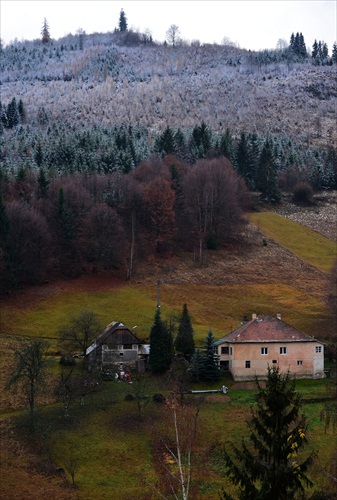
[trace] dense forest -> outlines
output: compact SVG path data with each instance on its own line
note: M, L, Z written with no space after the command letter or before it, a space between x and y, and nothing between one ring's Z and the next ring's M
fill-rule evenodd
M202 262L203 247L215 249L238 236L243 214L250 206L250 192L258 192L263 200L277 204L286 190L306 202L314 190L337 189L337 155L335 145L335 45L330 58L326 44L316 41L309 55L302 34L292 35L289 45L272 51L251 52L229 45L202 45L198 42L156 45L149 35L122 29L113 33L87 35L82 31L59 40L52 40L46 27L42 40L15 42L1 48L0 159L0 263L2 292L20 284L41 282L51 276L76 276L88 270L120 268L131 278L135 262L152 254L172 254L183 250L194 251Z

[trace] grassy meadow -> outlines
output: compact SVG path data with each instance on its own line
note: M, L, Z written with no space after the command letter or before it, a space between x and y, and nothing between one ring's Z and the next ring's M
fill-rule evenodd
M84 407L76 400L71 404L69 420L64 418L61 404L46 396L39 406L39 427L35 437L40 446L31 450L32 437L26 434L20 444L6 426L19 425L22 432L25 415L23 402L16 399L2 413L0 420L0 431L2 439L2 474L9 479L0 485L0 496L7 499L40 499L47 494L52 498L128 500L156 499L158 495L155 490L162 485L162 449L166 442L172 444L172 416L165 405L155 404L150 397L139 420L135 402L125 402L125 396L133 391L132 386L122 382L104 381L96 393L87 395ZM180 314L183 304L187 303L192 320L197 344L201 345L210 327L217 339L239 326L243 315L252 313L271 314L281 313L285 321L312 335L317 335L328 320L326 306L321 297L308 289L304 301L303 292L291 283L279 283L271 278L270 282L244 285L226 284L220 286L185 284L161 284L161 307L163 320ZM126 283L91 291L82 287L57 287L49 289L48 293L32 300L4 301L0 308L2 334L0 341L2 348L10 342L10 337L41 337L49 339L51 346L51 375L57 377L60 367L55 353L57 349L57 330L73 315L84 309L91 309L105 325L114 320L122 322L130 328L137 325L135 333L144 339L148 338L156 308L157 284L141 283ZM234 492L233 487L226 478L221 453L223 446L229 447L233 443L239 446L242 438L249 433L245 423L255 402L256 388L237 388L232 380L224 378L210 387L218 389L224 382L229 388L229 395L210 397L187 396L191 409L200 407L194 453L192 457L193 473L190 498L216 500L222 485L229 492ZM251 215L251 219L268 238L272 238L301 258L325 272L329 270L336 253L336 245L316 233L274 214L260 213ZM325 432L320 416L326 391L326 380L298 380L296 384L304 399L303 409L309 422L308 446L306 451L317 450L316 466L312 468L310 475L317 491L330 487L321 467L326 467L335 445L331 431ZM42 456L47 450L56 466L65 468L71 459L76 459L76 488L71 488L61 479L47 479L39 472L31 473L30 485L34 492L27 485L27 473L37 456ZM163 377L149 378L146 390L149 397L158 391L169 396L167 379ZM0 362L1 390L10 364L3 356ZM10 394L2 392L2 399L11 398ZM206 388L201 383L193 388Z
M285 218L280 215L273 212L250 213L249 218L259 229L265 235L288 249L300 258L325 272L329 272L337 256L337 246L334 242L314 231L304 226Z

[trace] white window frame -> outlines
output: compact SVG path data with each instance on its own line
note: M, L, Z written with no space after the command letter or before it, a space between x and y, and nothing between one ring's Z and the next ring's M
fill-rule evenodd
M302 366L303 364L303 360L298 360L297 363L298 366Z
M286 355L287 353L287 347L280 347L280 355Z
M321 353L322 351L322 346L315 346L315 352L317 353Z
M261 347L261 355L268 355L268 347Z

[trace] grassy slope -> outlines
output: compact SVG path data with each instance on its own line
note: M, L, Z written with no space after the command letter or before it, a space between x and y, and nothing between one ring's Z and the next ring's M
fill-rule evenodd
M317 267L325 272L328 272L337 256L337 246L334 242L304 226L292 221L272 212L261 212L259 213L250 214L250 220L266 235L288 249L302 259Z
M124 402L124 395L130 390L127 385L108 382L94 404L83 408L76 402L71 411L72 419L69 425L62 424L61 408L49 406L48 413L55 425L51 438L52 456L58 466L62 466L65 458L75 450L80 464L76 477L80 486L76 493L76 497L86 499L105 498L122 500L127 499L157 498L151 487L158 480L152 451L156 443L156 430L161 423L160 409L152 403L144 410L144 422L137 422L135 405ZM210 286L204 285L162 285L162 308L164 317L180 312L183 303L187 302L192 316L197 340L199 344L211 326L217 338L237 325L237 319L254 305L258 312L275 314L276 310L286 315L287 321L309 333L313 332L326 315L324 305L315 294L309 292L303 301L303 293L290 283L286 285L275 282L271 279L270 283L263 284ZM106 290L91 292L85 290L74 292L60 290L26 307L2 307L2 329L6 333L54 338L57 327L63 324L69 314L76 314L80 309L89 308L96 312L104 324L114 319L122 321L128 326L138 325L137 334L146 337L152 324L156 303L156 285L138 283ZM200 452L195 460L196 472L194 482L198 490L197 498L215 499L222 484L231 492L232 486L227 484L223 473L221 455L209 452L213 445L234 442L239 446L241 438L247 431L244 422L248 418L255 391L230 391L232 401L227 404L210 402L202 406L200 417ZM288 236L281 243L300 255L305 260L323 250L323 246L317 245L321 238L315 233L306 231L306 244L296 248L291 244L293 235L299 235L301 227L293 223L267 214L259 214L259 226L263 232L279 241L281 233ZM331 434L325 435L319 417L321 403L306 403L304 409L309 418L310 430L309 439L310 447L319 450L320 463L327 464L332 444ZM298 387L306 398L321 397L325 390L324 381L298 381ZM316 484L322 486L325 480L319 469L315 468L311 474ZM261 221L268 220L273 232L267 233ZM159 380L156 390L165 391ZM20 485L21 472L17 470ZM323 260L317 259L317 266ZM11 468L16 467L13 460Z

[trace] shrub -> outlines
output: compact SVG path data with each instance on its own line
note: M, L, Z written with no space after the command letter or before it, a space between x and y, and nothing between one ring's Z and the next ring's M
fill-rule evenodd
M75 359L69 356L68 356L62 355L59 362L62 366L74 366L76 363Z
M155 393L152 398L154 400L152 401L156 403L163 404L166 400L166 399L164 395L160 393Z
M312 203L313 195L313 190L309 183L305 181L301 181L296 184L293 191L293 201L297 203L309 204Z

